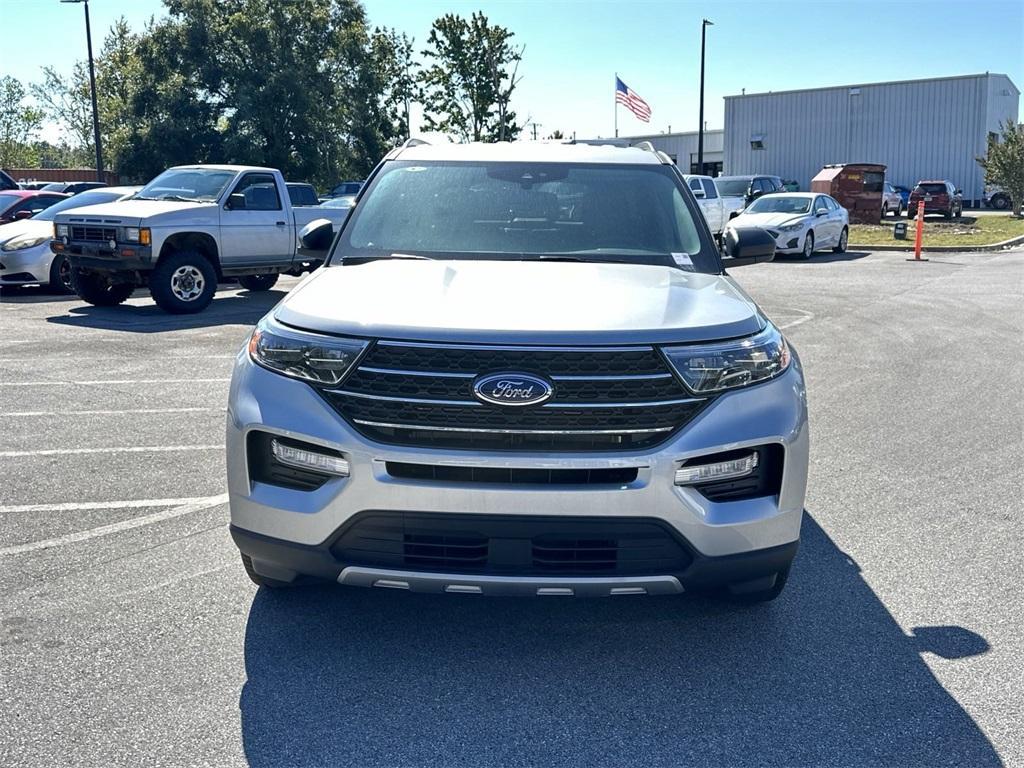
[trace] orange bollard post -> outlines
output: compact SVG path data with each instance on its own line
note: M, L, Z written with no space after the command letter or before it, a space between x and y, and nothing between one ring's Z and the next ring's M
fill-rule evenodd
M914 261L918 262L927 261L929 260L921 257L923 228L924 224L924 211L925 205L922 199L918 204L914 253L914 258L906 261Z

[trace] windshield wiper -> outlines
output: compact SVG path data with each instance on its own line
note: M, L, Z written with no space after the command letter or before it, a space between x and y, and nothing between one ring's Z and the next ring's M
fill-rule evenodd
M195 202L201 202L201 200L197 198L186 197L178 195L167 195L155 199L170 201Z

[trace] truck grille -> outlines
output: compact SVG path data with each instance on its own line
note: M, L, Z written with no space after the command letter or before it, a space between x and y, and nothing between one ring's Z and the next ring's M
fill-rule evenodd
M638 449L661 443L702 409L709 400L691 396L677 380L655 348L648 346L579 348L472 346L377 342L339 389L320 390L322 395L353 427L370 439L391 444L476 450L579 451ZM514 407L482 403L473 396L473 382L479 375L503 371L515 371L542 376L553 383L554 395L542 405Z
M108 242L111 240L116 240L117 230L112 227L88 226L76 226L71 226L71 239L76 241Z
M331 554L345 565L485 574L547 575L650 575L683 572L693 560L689 551L660 522L644 519L451 514L385 511L359 512L331 546Z

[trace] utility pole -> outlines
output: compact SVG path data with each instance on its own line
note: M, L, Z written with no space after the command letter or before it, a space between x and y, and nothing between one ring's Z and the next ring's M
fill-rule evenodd
M102 149L98 116L96 83L91 38L90 18L88 0L59 0L65 3L80 3L84 5L89 70L94 140L97 181L101 182L105 181L103 169Z
M532 131L532 138L535 142L538 138L538 129L542 124L534 122L529 123Z
M703 157L704 153L704 100L706 28L714 23L706 19L702 19L702 26L701 58L700 75L700 94L699 117L698 145L697 160L697 174L704 174L704 161Z

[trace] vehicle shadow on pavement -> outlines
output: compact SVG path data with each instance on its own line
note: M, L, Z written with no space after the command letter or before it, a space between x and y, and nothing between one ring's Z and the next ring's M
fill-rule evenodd
M129 304L113 307L98 307L82 303L67 310L67 314L55 315L47 318L47 322L62 325L138 333L161 333L193 328L201 328L224 325L253 325L285 296L288 291L272 290L261 292L242 292L238 294L216 296L211 304L204 310L196 314L184 315L169 314L151 302L141 306ZM144 295L136 292L135 299Z
M22 287L18 286L0 286L0 304L25 304L32 303L82 301L77 295L53 292L49 287L31 286Z
M807 260L798 255L782 254L777 254L775 258L775 262L789 262L808 265L834 263L834 262L853 261L861 259L871 255L871 251L847 251L842 253L824 252L816 252L811 259Z
M328 587L279 592L259 590L248 617L245 645L247 681L239 698L244 746L249 763L260 768L285 765L717 765L1001 765L983 732L935 678L920 655L925 651L956 659L988 651L986 640L960 627L923 627L906 636L860 575L857 567L808 515L805 519L802 548L786 591L776 603L746 609L704 598L488 599Z

